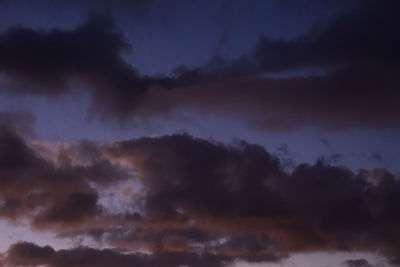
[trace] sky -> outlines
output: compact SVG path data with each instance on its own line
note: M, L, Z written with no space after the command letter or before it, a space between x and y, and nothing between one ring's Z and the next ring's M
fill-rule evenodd
M151 267L385 267L400 266L400 154L400 64L399 2L394 0L100 0L0 0L0 266Z

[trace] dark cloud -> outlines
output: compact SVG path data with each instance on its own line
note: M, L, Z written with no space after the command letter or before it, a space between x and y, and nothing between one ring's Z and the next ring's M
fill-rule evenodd
M384 169L361 170L357 174L345 168L332 166L321 160L312 165L306 164L298 165L290 172L286 172L280 161L259 145L238 141L230 145L195 138L185 134L118 141L112 144L78 143L59 150L51 157L45 153L44 144L29 145L12 131L4 128L0 133L0 215L13 221L23 218L28 220L35 229L56 231L60 237L92 237L96 242L118 248L152 252L155 258L164 257L173 264L189 264L201 266L197 253L210 254L211 264L221 264L220 258L231 260L236 258L251 262L281 259L294 252L331 251L368 251L387 255L394 263L398 257L400 232L400 181ZM105 263L120 257L109 250L103 251L80 249L55 252L51 249L32 247L32 254L37 262L63 266L64 258L59 255L68 255L69 265L96 266L92 261L84 262L93 254L97 260L104 256ZM110 214L99 200L104 190L122 181L138 183L138 192L129 194L130 205L135 207L135 212L121 210ZM177 258L169 258L174 252Z
M32 217L32 224L38 228L52 228L73 227L84 223L102 212L97 205L98 195L90 183L107 185L130 176L117 166L113 165L106 160L89 162L84 165L76 165L69 162L55 162L45 158L12 131L6 128L0 128L0 135L0 215L11 220L16 220L27 217Z
M68 81L75 77L88 84L92 98L92 113L102 117L112 115L122 119L132 117L163 116L179 108L192 108L236 117L260 128L286 130L304 126L314 126L332 129L355 127L398 127L400 111L397 104L400 97L397 88L399 84L397 62L400 56L397 48L400 44L400 39L397 29L398 17L395 11L399 6L398 2L393 0L377 1L360 1L350 11L316 27L309 32L291 40L276 40L262 37L256 47L236 60L228 61L217 57L204 66L191 69L183 66L175 70L172 77L150 77L138 74L136 70L122 58L121 53L131 47L109 19L95 17L73 30L34 30L18 27L10 29L0 35L0 71L6 74L15 83L20 83L15 90L21 93L54 95L68 91ZM314 71L310 70L311 77L272 78L274 74L287 73L301 69L324 69L328 74L313 77ZM260 78L267 73L270 78Z
M117 142L108 148L110 156L118 160L129 161L138 173L146 194L144 198L144 216L139 225L152 228L156 231L170 227L186 227L192 223L201 229L205 229L222 237L242 233L246 236L265 234L271 240L269 249L274 248L283 251L335 250L351 250L355 249L381 251L396 250L397 246L395 242L398 231L398 209L395 203L399 203L400 184L392 175L383 169L364 170L356 174L345 168L329 166L325 161L320 161L313 165L299 165L289 174L283 171L280 162L261 147L243 142L231 147L198 139L185 135L175 135L156 138L143 138L135 140ZM247 247L243 241L242 248ZM248 247L256 248L256 244Z
M51 257L56 253L54 249L49 246L40 247L32 243L18 243L11 246L8 253L6 261L14 265L19 266L29 265L30 266L43 265L47 263L47 259Z
M139 76L134 68L122 59L121 52L129 50L130 46L124 39L121 32L116 29L111 19L95 16L73 30L34 30L22 27L11 28L0 35L0 70L12 79L14 92L24 94L33 94L56 95L71 90L67 84L71 78L79 79L89 84L93 99L93 104L99 112L102 106L109 110L121 111L121 116L128 110L134 109L140 97L148 86L146 79Z
M363 1L351 11L343 15L331 19L329 23L325 25L316 26L311 32L291 41L278 41L265 39L260 41L258 46L247 56L243 57L248 61L252 61L259 62L261 69L274 71L285 70L292 68L314 66L345 69L354 67L359 68L371 68L377 71L395 67L395 62L400 56L399 52L395 47L400 43L400 36L395 29L398 23L398 19L394 10L399 7L399 2L391 0L383 1Z
M397 104L399 97L397 90L395 90L396 78L371 72L363 73L331 74L325 77L303 78L299 77L281 80L277 79L254 78L238 79L229 81L209 83L205 85L188 88L179 88L169 91L158 89L151 90L145 97L142 114L162 115L178 107L182 108L204 110L205 112L218 113L228 116L233 116L261 129L280 130L290 130L301 127L308 126L321 127L327 129L339 129L355 127L372 127L376 128L389 127L396 127L399 123L398 119L400 111ZM153 107L151 111L145 107ZM390 83L391 79L395 83Z
M193 210L215 214L229 214L234 213L240 215L263 213L273 214L275 210L280 210L281 202L273 195L259 187L267 176L282 176L279 160L271 156L260 146L241 143L235 148L226 147L222 145L215 145L205 140L197 139L184 135L173 135L160 138L145 138L133 141L121 142L110 148L110 153L116 157L127 157L141 174L142 184L152 190L147 193L147 201L148 211L170 216L175 216L179 208ZM265 209L259 209L261 204Z
M109 249L103 250L98 250L84 247L67 250L62 250L56 251L50 247L40 247L32 243L18 243L13 245L9 248L6 260L7 264L13 264L19 266L29 266L41 264L51 267L62 267L66 266L87 267L117 266L120 267L142 266L173 267L183 266L196 267L208 266L213 267L221 267L234 260L227 256L208 254L201 255L189 253L165 253L153 255L135 254L128 254ZM271 260L276 260L276 258L271 257Z
M320 67L329 70L351 71L353 69L364 71L372 70L379 72L384 72L396 68L396 62L400 56L396 48L400 42L400 36L396 30L399 20L395 11L399 6L399 2L392 0L381 1L370 0L366 1L359 1L350 11L332 18L328 21L314 26L312 30L294 39L288 40L277 40L262 36L255 48L248 53L243 55L238 59L232 62L227 62L222 59L211 61L209 65L191 70L177 70L182 79L191 80L195 78L204 80L217 79L223 79L253 74L274 73L304 68Z
M177 107L196 108L238 117L260 128L284 130L305 126L316 126L326 128L369 127L395 127L399 125L398 116L400 112L397 103L400 98L397 88L399 84L397 62L400 57L397 47L400 43L400 36L397 31L398 17L394 10L398 8L398 1L386 1L361 1L353 10L315 27L312 31L292 40L277 40L262 38L254 49L233 62L228 62L221 59L215 59L205 66L193 69L181 68L176 70L176 83L189 87L193 84L203 83L203 85L165 93L161 91L151 95L149 102L164 112ZM315 71L309 70L311 77L290 77L290 72L301 69L323 69L328 74L312 76ZM274 79L272 74L289 73L289 78ZM268 73L270 78L249 78L255 75L261 76ZM237 77L247 77L242 80Z

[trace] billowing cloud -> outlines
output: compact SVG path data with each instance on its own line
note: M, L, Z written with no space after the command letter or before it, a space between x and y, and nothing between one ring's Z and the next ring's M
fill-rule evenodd
M299 165L289 174L283 171L279 160L267 152L263 147L243 142L231 147L194 138L184 135L175 135L156 138L145 138L129 141L118 142L106 149L114 159L132 163L146 192L144 210L146 215L143 220L149 220L155 229L165 229L160 222L164 220L168 225L175 221L175 227L186 227L193 225L210 232L231 237L241 233L245 235L241 242L243 249L247 235L258 237L251 241L256 243L261 234L266 240L264 249L284 251L305 251L317 249L340 250L362 249L360 250L395 249L399 231L397 224L399 219L396 205L400 200L397 196L400 189L400 183L384 169L364 170L356 174L344 168L330 166L322 162L318 162L314 165Z
M58 155L61 159L49 160L41 156L39 146L31 147L10 129L3 127L0 131L0 197L1 201L0 210L0 216L7 218L13 222L26 217L31 217L33 225L37 228L59 228L79 225L93 218L101 212L97 204L98 194L90 184L110 184L129 176L123 169L113 166L108 160L93 160L85 165L76 165L61 152Z
M0 136L0 178L1 216L14 222L20 218L27 219L35 229L55 231L60 238L91 237L96 243L132 251L144 251L158 256L173 253L211 253L213 258L238 259L253 262L283 259L288 254L296 252L331 251L367 251L387 255L394 263L398 255L400 191L400 182L385 169L361 170L355 173L343 167L334 167L321 160L313 165L303 164L295 167L291 173L286 172L279 159L272 155L261 146L240 141L230 145L196 138L184 134L141 138L105 144L85 142L65 145L55 149L44 143L27 143L10 130L3 129ZM115 209L114 213L108 212L105 201L99 198L110 187L124 195L132 209ZM34 245L34 255L38 251L46 251L53 255L45 259L36 259L58 267L58 253L48 248L38 248ZM114 255L112 251L82 250L87 252ZM82 249L73 249L67 253L81 253Z
M209 64L191 69L184 66L177 68L172 76L151 77L139 74L132 65L124 60L121 53L131 47L110 19L95 17L72 30L36 30L20 27L11 28L0 34L0 70L14 86L12 92L52 95L69 92L70 79L77 79L85 83L89 93L92 97L92 112L100 117L109 116L125 119L134 117L163 116L177 109L189 108L232 116L243 120L256 127L279 130L285 130L305 126L316 126L332 129L354 127L398 127L400 111L397 104L399 97L397 88L399 84L397 62L400 57L397 48L400 44L400 39L397 29L398 17L395 11L399 5L396 0L379 1L361 1L350 11L329 21L292 40L276 40L263 37L255 48L237 59L230 61L219 58L211 60ZM273 78L275 74L289 73L300 70L309 69L311 77ZM323 70L327 74L317 75L311 69Z

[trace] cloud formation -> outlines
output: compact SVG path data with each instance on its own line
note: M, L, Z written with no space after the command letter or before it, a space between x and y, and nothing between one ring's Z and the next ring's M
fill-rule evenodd
M229 259L226 257L208 254L201 255L186 253L177 253L159 254L152 256L147 255L129 254L121 253L117 251L109 249L103 250L99 250L88 248L78 248L67 250L62 250L56 251L49 246L43 247L38 246L32 243L18 243L11 246L6 259L6 263L12 266L21 266L44 265L51 267L62 267L66 266L87 267L101 267L116 266L120 267L143 266L155 267L190 266L197 267L204 266L205 262L207 266L216 267L225 266L224 261Z
M355 127L398 127L400 111L397 104L400 97L397 88L399 84L397 62L400 57L397 48L400 44L400 37L397 30L398 18L396 12L399 2L391 0L379 1L359 1L352 10L329 21L292 40L278 40L262 37L255 48L233 61L216 58L206 65L191 69L184 66L177 68L171 76L152 77L140 74L132 65L124 60L121 53L131 48L112 20L102 17L93 17L73 30L35 30L16 26L0 34L0 70L9 80L15 93L39 95L54 95L70 92L70 79L77 79L85 83L79 90L88 89L92 99L92 113L100 117L112 117L122 119L155 116L165 116L178 109L187 108L233 116L260 128L285 130L306 126L314 126L332 129ZM309 69L310 77L290 77L290 72ZM289 78L272 78L277 74L287 73ZM313 75L316 69L323 70L326 74Z
M174 87L177 83L185 87L166 92L162 90L154 90L148 94L148 106L162 114L177 107L193 108L237 117L259 128L284 130L307 126L314 126L332 129L358 127L399 127L399 111L397 103L400 97L397 89L399 85L397 62L400 57L397 47L400 43L400 36L397 30L399 20L395 10L400 6L397 1L387 0L383 1L360 1L354 9L317 26L309 32L291 40L278 40L262 37L254 49L231 62L218 58L213 60L206 66L190 69L183 67L176 70L176 78L169 86ZM309 74L305 77L294 73L302 70ZM319 69L325 74L318 73Z
M7 77L11 78L11 86L16 93L53 96L70 91L69 81L72 77L88 84L92 94L94 106L100 111L100 107L104 105L109 110L119 111L121 117L126 109L133 110L148 85L146 78L140 77L135 69L122 59L121 52L130 50L130 45L125 41L121 32L116 29L112 20L104 17L95 16L73 30L35 30L22 27L12 27L0 35L0 72L5 73Z
M9 129L3 128L0 135L0 195L1 199L0 216L14 222L23 219L28 220L34 229L55 231L60 238L90 237L97 243L131 251L148 251L157 256L172 253L209 253L216 259L232 260L239 259L251 262L283 260L289 253L323 251L368 251L385 255L394 263L398 257L400 190L400 182L385 169L369 169L354 173L346 168L330 166L325 162L320 161L312 165L304 164L298 166L290 173L286 172L279 159L269 153L261 146L240 141L230 145L199 139L184 134L155 137L146 137L107 144L101 144L85 142L65 145L50 152L50 145L43 143L28 144ZM132 209L115 209L114 213L110 213L101 197L106 188L115 188L112 194L124 194ZM59 266L58 252L31 244L34 255L38 251L46 251L53 255L45 259L37 259ZM105 254L117 257L112 251L101 252L90 250L84 252ZM67 253L81 253L82 249L74 249Z
M130 162L137 172L142 185L146 191L144 209L146 215L143 219L156 224L152 227L165 229L161 221L182 227L187 227L193 224L204 231L232 237L224 244L233 250L235 242L241 243L241 249L245 249L249 239L248 247L262 251L312 251L318 248L324 250L395 250L398 231L397 223L399 219L396 205L400 200L397 196L400 189L400 184L390 173L383 169L363 170L356 174L344 168L330 166L321 161L313 165L304 164L297 166L291 174L285 173L279 160L270 154L261 146L241 142L232 147L195 138L185 135L174 135L157 138L143 138L135 140L117 142L107 149L112 158L126 162Z
M91 184L101 184L106 185L130 176L124 170L113 165L107 160L99 158L94 158L87 163L74 164L70 158L61 151L58 154L58 159L47 160L37 151L46 152L38 145L32 147L10 129L2 127L0 133L0 216L8 219L12 222L28 217L31 221L33 226L40 229L58 228L79 226L96 217L101 211L97 204L98 196L97 192L92 188Z

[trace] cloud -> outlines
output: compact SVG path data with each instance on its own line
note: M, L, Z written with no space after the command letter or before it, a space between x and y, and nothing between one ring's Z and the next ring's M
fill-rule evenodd
M0 195L1 201L0 216L13 222L23 218L36 230L53 230L61 238L92 237L97 244L136 252L145 251L156 256L167 254L210 253L214 258L237 259L253 262L284 259L289 253L324 251L362 251L380 253L395 262L398 255L400 188L400 181L384 169L367 169L355 173L345 168L332 166L323 161L295 166L290 173L285 170L279 159L269 153L264 147L242 141L226 144L196 138L183 134L123 140L108 144L84 142L53 148L47 144L38 143L29 144L8 129L0 131ZM114 213L109 213L100 198L104 191L111 187L126 193L128 203L133 209L115 209ZM58 264L58 256L43 259L50 264ZM107 257L116 257L113 251L106 251ZM58 254L84 252L79 249ZM95 254L104 253L95 250L83 251ZM136 188L125 192L127 184Z
M7 254L6 262L12 266L20 266L45 265L51 267L61 267L65 266L88 267L116 266L120 267L129 266L141 266L174 267L183 266L198 267L206 265L212 267L219 267L226 266L232 259L231 257L209 254L205 254L201 255L189 253L165 253L153 255L135 254L128 254L109 249L99 250L84 247L66 250L62 250L56 251L52 248L48 246L40 248L37 244L23 242L12 245L9 249Z
M112 20L104 17L95 16L73 30L34 30L22 27L12 27L0 35L0 71L6 74L14 85L13 87L14 93L53 96L70 91L69 82L72 77L89 84L93 99L93 104L99 112L102 105L122 115L127 110L132 110L148 85L146 79L139 76L134 68L123 60L120 53L129 50L130 46L124 39L122 33L115 28Z
M303 164L298 166L290 173L284 172L280 161L266 151L263 147L243 142L230 146L198 139L185 135L174 135L155 138L144 138L127 141L118 141L106 149L112 158L130 163L137 173L145 192L144 199L143 217L136 224L158 231L170 228L185 228L193 225L205 232L214 233L213 239L228 237L223 243L230 244L227 248L214 246L213 249L234 250L235 239L239 238L242 250L246 248L246 239L251 240L249 247L254 252L261 234L267 240L260 251L293 251L340 250L394 251L398 248L394 241L399 230L397 226L398 218L396 205L400 200L398 196L400 185L393 175L383 169L363 170L356 174L345 168L331 166L321 160L313 165Z
M329 70L349 71L353 69L365 71L371 70L380 72L395 69L395 62L400 56L396 48L400 41L400 37L396 30L398 19L395 11L399 6L399 2L392 0L379 1L370 0L368 1L360 1L350 10L341 15L335 16L326 22L316 25L308 32L293 39L285 40L278 40L265 37L261 37L257 45L250 51L232 62L227 62L222 59L211 61L208 65L190 70L182 69L177 71L184 78L189 76L198 78L203 80L222 79L254 74L273 73L298 69L318 67Z
M314 126L329 129L337 129L357 127L368 127L375 128L399 126L399 111L397 103L400 97L396 89L399 85L398 70L394 62L400 58L397 47L400 43L400 37L397 30L398 17L395 11L399 4L395 1L359 1L357 6L347 13L333 18L327 23L322 23L307 33L290 40L276 40L265 37L261 38L256 47L233 62L229 62L217 57L204 66L190 69L183 66L176 70L176 79L165 86L175 87L179 84L178 88L169 91L150 89L143 107L145 115L147 106L152 108L146 112L161 115L183 107L221 114L241 119L247 123L261 129L288 130L306 126ZM307 77L289 75L297 70L310 70ZM273 78L281 73L286 74L286 78ZM325 74L316 73L315 69L325 70Z
M182 209L193 209L199 212L206 212L214 214L237 213L244 216L253 210L262 212L262 209L258 209L259 205L263 205L265 210L271 209L267 214L279 209L280 204L273 194L265 194L265 199L258 199L260 195L256 193L260 190L260 185L265 177L283 175L278 160L267 153L261 146L251 145L244 143L232 148L216 145L204 140L192 138L185 135L173 135L159 138L145 138L132 141L120 142L110 148L110 155L117 157L126 157L140 174L142 185L151 189L147 195L148 210L168 216L178 215L176 211L182 203ZM231 210L235 206L235 211Z
M12 245L9 250L6 261L14 265L20 266L28 265L32 266L33 265L42 265L46 264L46 260L50 257L52 257L55 253L54 249L48 246L44 247L40 247L32 243L17 243L19 244Z
M0 216L7 218L11 221L16 221L27 217L32 220L32 225L37 228L67 228L77 226L93 219L96 215L101 214L101 208L97 205L98 193L92 188L92 184L109 185L130 176L124 170L104 159L100 160L93 159L93 161L76 165L65 157L57 162L45 158L39 153L41 146L31 147L22 139L11 130L6 128L0 128L0 198L1 202L0 209ZM62 151L57 155L62 157Z
M121 31L116 28L112 20L100 17L93 17L73 30L36 30L20 27L11 28L0 34L0 70L14 85L13 93L55 95L72 91L68 86L72 78L80 80L89 86L80 89L87 89L92 98L92 115L124 119L168 115L177 109L188 108L236 117L260 129L289 130L306 126L315 126L330 129L358 127L398 127L400 110L397 104L399 97L398 89L399 77L395 62L400 58L397 48L400 44L400 39L396 26L399 19L395 11L399 2L390 0L379 1L359 1L352 10L316 27L307 33L290 40L275 40L263 36L253 50L232 61L214 57L208 64L191 69L184 66L176 69L171 77L140 75L134 67L123 59L121 54L130 48ZM323 69L326 74L304 77L273 78L274 73L291 72L301 69ZM270 78L262 77L268 73Z
M249 78L237 79L221 82L215 82L192 87L177 88L170 91L154 88L149 91L144 100L143 110L137 114L149 114L162 116L173 110L180 108L192 109L237 118L256 128L283 131L291 130L307 126L323 128L333 130L358 127L376 128L397 127L399 110L396 103L399 96L393 85L384 87L390 81L378 73L365 73L332 74L325 77L279 79ZM145 107L152 107L151 111Z

